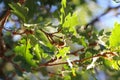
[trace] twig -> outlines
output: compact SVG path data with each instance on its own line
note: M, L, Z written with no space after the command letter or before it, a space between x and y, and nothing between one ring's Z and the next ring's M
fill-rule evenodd
M4 25L8 18L10 14L10 10L8 10L5 15L0 21L0 34L2 30L4 26Z
M22 4L26 1L24 0L19 0L18 2L21 4Z
M75 51L70 53L70 54L77 55L75 54L79 52L79 51L83 52L85 48L80 48L82 49L79 49Z
M78 60L75 60L70 63L74 63L79 62L83 63L83 62L96 57L107 57L108 54L116 56L115 55L115 54L111 52L106 52L103 54L98 54L94 56L82 59ZM62 62L60 63L52 63L54 64L50 63L52 64L46 63L48 64L44 63L46 64L41 64L40 67L51 66L64 64L68 64L68 62Z
M7 29L4 27L3 29L7 31L13 33L11 34L16 35L29 34L33 34L34 32L34 31L26 29L22 32L18 32L10 30L11 29Z
M90 25L94 25L95 22L99 21L99 18L105 15L112 10L116 10L120 8L120 5L116 7L111 7L107 8L105 12L104 12L100 15L91 21L90 23L86 24L84 29L88 29L86 28Z
M10 14L10 10L7 10L6 14L5 15L0 21L0 56L3 56L5 51L6 51L6 47L5 43L3 39L2 32L3 27L4 29L4 25L8 18Z

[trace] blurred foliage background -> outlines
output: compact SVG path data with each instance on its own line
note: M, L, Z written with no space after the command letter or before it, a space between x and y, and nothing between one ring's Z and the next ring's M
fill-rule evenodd
M120 5L119 0L0 0L0 80L120 80L119 69L120 64L119 51L120 53L119 46L119 28L120 24L118 24L120 21ZM115 21L117 23L114 25Z

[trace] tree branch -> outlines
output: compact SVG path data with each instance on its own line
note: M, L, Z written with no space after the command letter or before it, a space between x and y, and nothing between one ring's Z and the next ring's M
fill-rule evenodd
M0 56L3 56L4 52L5 52L6 48L5 42L4 42L2 34L2 30L4 27L4 25L8 18L10 14L10 10L7 10L6 14L5 15L0 21Z
M82 59L78 60L71 61L71 63L75 63L78 62L83 63L83 62L96 57L104 57L108 58L108 55L115 56L117 56L112 52L106 52L102 54L98 54L94 56ZM40 67L51 66L64 64L68 64L68 62L63 62L59 63L52 63L48 64L50 63L41 64Z
M94 22L95 24L98 20L99 22L99 18L105 15L111 11L114 10L118 10L120 8L120 4L119 6L113 7L109 7L104 11L106 12L104 12L95 18L90 22L87 24L86 24L84 29L88 29L86 28L90 25L94 25Z
M0 34L2 30L4 26L4 25L8 18L10 14L10 10L8 10L5 15L0 21Z

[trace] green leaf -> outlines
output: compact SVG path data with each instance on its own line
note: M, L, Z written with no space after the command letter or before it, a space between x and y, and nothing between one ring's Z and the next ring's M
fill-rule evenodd
M118 64L116 60L112 60L104 59L104 65L113 69L118 70L119 70L119 68Z
M81 41L82 46L87 47L87 44L85 40L85 37L81 37L80 41Z
M36 30L35 35L36 39L37 37L38 39L41 44L46 46L50 48L51 50L53 47L53 46L50 42L45 34L39 30Z
M97 35L102 36L104 32L104 29L102 29L99 33L99 34Z
M115 24L109 39L110 43L110 47L116 47L120 46L120 24L116 23Z
M15 51L17 55L19 55L23 56L23 55L25 52L25 45L21 44L21 46L16 46L14 50Z
M72 72L73 76L76 76L76 73L74 72L76 72L74 67L73 69L72 67Z
M21 61L23 57L19 55L18 55L16 56L15 56L13 60L16 62Z
M27 71L31 71L31 64L29 64L23 56L18 55L16 56L15 56L14 60L15 62L19 62L21 68L26 70Z
M38 44L36 44L34 48L34 50L36 57L40 60L44 59L48 57L48 53L45 53L45 52L42 47Z
M110 32L109 32L104 33L108 36L112 33Z
M63 22L65 14L66 2L66 0L62 0L61 3L62 6L60 10L61 13L60 18L61 19L60 23L63 24Z
M26 20L28 9L27 8L22 6L21 4L17 3L12 3L8 5L12 8L12 12L16 15L24 22L26 22Z
M20 46L16 46L14 50L18 56L19 55L22 56L26 61L26 62L32 66L36 66L36 64L34 60L33 61L33 56L30 52L31 44L30 45L30 40L29 39L27 40L23 39L22 41L21 39L21 45Z
M32 60L33 56L30 52L30 50L28 50L32 47L31 46L29 38L26 43L25 54L24 52L25 56L23 56L27 59L25 60L32 65L35 65L34 60Z
M66 8L66 0L62 0L61 3L62 7L61 7L60 11L62 14L60 15L65 15L65 11L64 8Z
M62 0L62 2L61 3L64 8L66 7L66 0Z
M70 47L65 47L61 49L60 49L57 55L56 54L57 58L61 57L65 57L67 53L70 53Z
M36 44L34 48L35 53L38 59L42 59L41 58L40 52L41 52L38 44Z
M64 76L64 80L71 80L71 79L70 75L66 75L68 76Z
M29 10L28 11L28 15L27 15L29 19L32 19L35 13L36 13L37 3L36 5L36 0L26 0L25 5Z
M71 13L68 14L65 18L65 22L63 24L63 28L65 28L65 30L70 30L68 31L71 32L75 35L77 34L76 31L75 27L79 24L78 17L76 13L75 11L71 16ZM67 28L68 29L66 29L66 28Z

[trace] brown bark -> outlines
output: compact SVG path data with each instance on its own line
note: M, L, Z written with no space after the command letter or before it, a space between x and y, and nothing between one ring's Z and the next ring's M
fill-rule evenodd
M0 56L4 56L3 55L6 49L6 46L2 36L2 32L0 35Z

